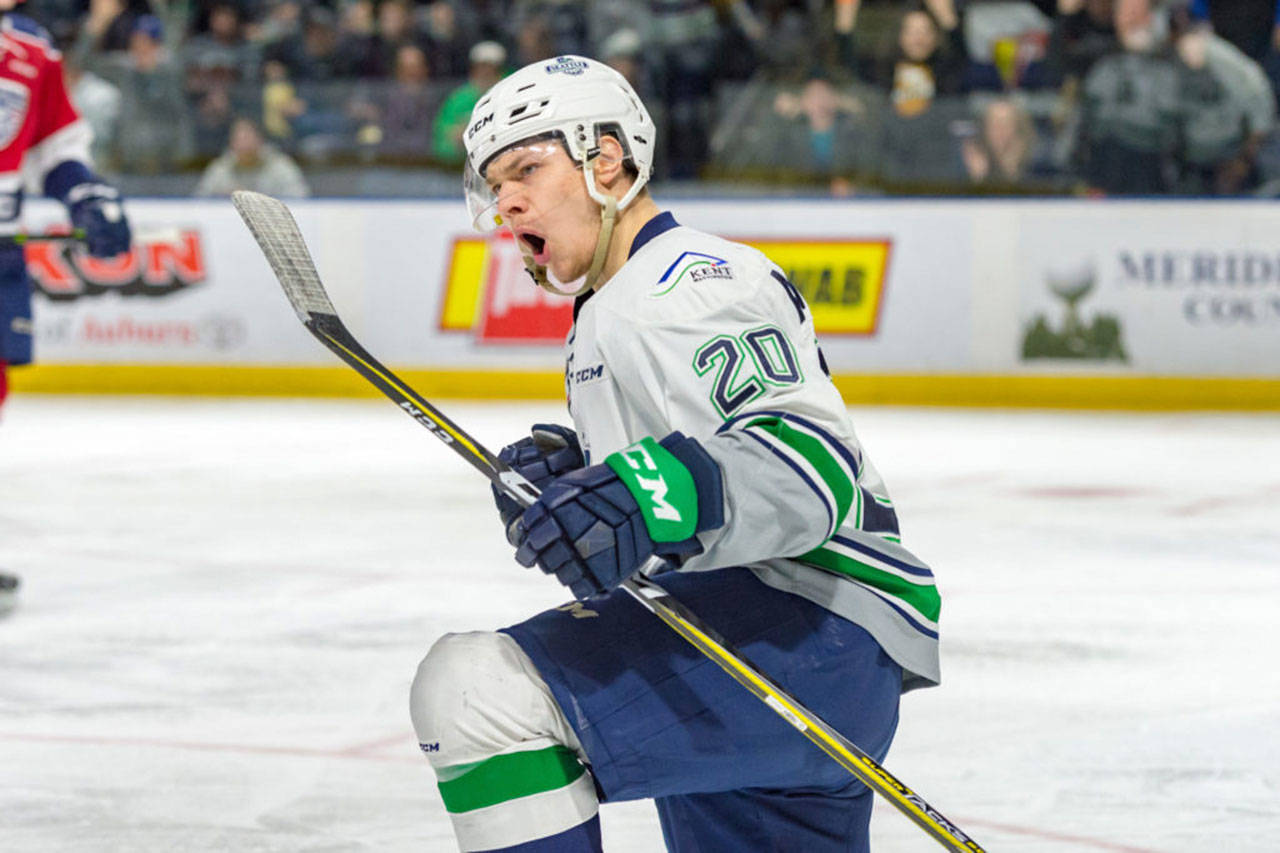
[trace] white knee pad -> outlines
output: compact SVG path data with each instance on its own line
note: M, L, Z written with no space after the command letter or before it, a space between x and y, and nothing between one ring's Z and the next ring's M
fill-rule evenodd
M411 715L420 745L433 767L441 768L481 761L511 751L559 744L573 749L585 763L586 757L574 732L531 661L510 636L495 631L445 635L436 642L419 665L411 690Z

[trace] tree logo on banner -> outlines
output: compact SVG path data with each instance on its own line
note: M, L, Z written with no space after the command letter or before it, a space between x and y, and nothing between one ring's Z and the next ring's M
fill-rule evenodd
M1096 282L1096 269L1090 264L1065 272L1053 272L1046 275L1048 289L1063 305L1062 321L1055 327L1044 313L1037 314L1027 326L1022 345L1023 360L1040 359L1072 359L1129 361L1122 339L1122 331L1119 319L1114 314L1096 313L1087 321L1083 318L1079 304L1094 290Z

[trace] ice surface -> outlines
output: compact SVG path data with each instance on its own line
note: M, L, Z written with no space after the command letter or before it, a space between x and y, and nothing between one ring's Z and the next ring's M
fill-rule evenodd
M417 662L440 633L506 625L567 598L555 583L512 562L482 480L429 434L384 401L347 402L58 398L20 395L10 400L0 431L0 565L24 576L22 605L0 623L0 851L444 851L453 849L448 823L409 724L405 696ZM888 767L993 851L1259 851L1280 849L1280 687L1273 636L1280 593L1280 418L1272 415L1107 415L992 411L857 409L858 431L900 506L906 544L935 565L944 594L944 687L908 695ZM495 449L536 420L566 419L561 406L445 404L444 411ZM609 804L602 812L609 851L661 850L651 805ZM873 824L877 853L941 849L891 808L880 806Z

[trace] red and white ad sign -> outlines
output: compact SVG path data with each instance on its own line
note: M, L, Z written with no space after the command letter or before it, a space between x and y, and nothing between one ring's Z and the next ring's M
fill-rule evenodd
M485 343L562 344L572 324L572 299L549 293L535 284L526 269L520 252L510 234L501 234L487 240L476 238L455 239L445 287L440 323L441 329L473 332L477 340Z

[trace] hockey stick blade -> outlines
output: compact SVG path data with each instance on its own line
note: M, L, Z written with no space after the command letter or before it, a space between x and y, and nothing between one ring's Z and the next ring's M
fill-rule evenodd
M264 253L299 319L321 342L519 503L526 506L536 498L539 490L499 460L362 348L343 324L324 289L298 227L287 207L275 198L247 191L233 192L233 203ZM710 627L647 576L662 567L662 560L652 556L635 577L623 582L621 588L721 668L858 779L885 798L943 846L957 853L986 853L981 846L869 756L759 670Z
M288 300L305 327L330 350L374 385L412 417L447 444L451 445L475 467L492 479L500 466L498 460L371 355L356 341L339 317L321 281L297 224L287 207L277 199L256 192L237 191L232 194L232 201L269 263ZM502 486L516 499L528 504L536 495L531 486L514 472L507 472L500 477Z

